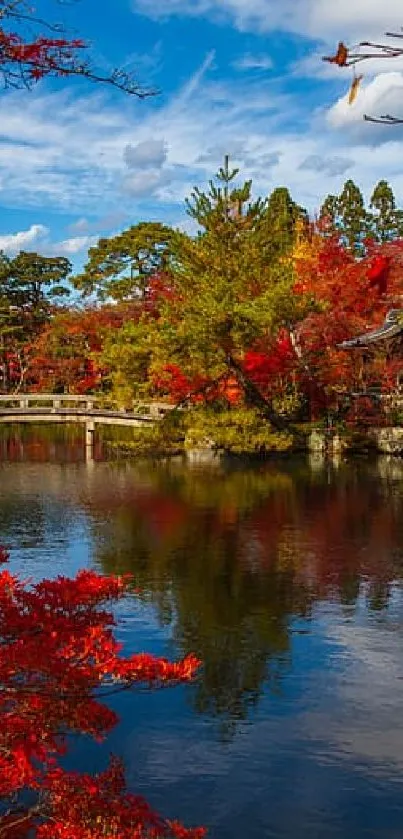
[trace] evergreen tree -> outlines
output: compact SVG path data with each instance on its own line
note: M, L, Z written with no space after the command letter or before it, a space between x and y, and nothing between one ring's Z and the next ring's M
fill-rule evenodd
M224 166L219 169L215 179L219 185L215 185L214 180L209 180L209 189L208 193L202 191L196 186L192 192L190 198L185 199L185 204L188 215L197 221L202 233L221 229L223 225L226 230L230 219L240 219L248 210L247 206L250 199L252 180L246 181L241 188L231 187L239 172L237 168L230 170L229 165L229 156L225 155ZM260 211L263 207L263 203L260 198L255 204L256 211ZM249 202L249 211L251 206Z
M0 265L0 294L8 300L10 305L16 307L39 322L47 317L51 299L69 294L69 290L65 283L71 270L71 263L65 257L46 257L34 252L26 252L22 251L11 259L3 255Z
M71 270L71 263L63 257L45 257L33 252L21 252L12 258L0 252L0 343L1 387L4 391L21 386L26 370L26 358L29 345L49 319L52 307L52 299L70 294L65 282Z
M320 209L319 216L319 221L324 235L333 233L337 230L338 210L339 197L333 194L329 194L325 199Z
M281 423L268 400L263 398L244 370L243 361L245 352L257 342L267 341L276 336L281 327L292 323L300 317L301 300L292 294L294 278L292 260L273 259L266 200L252 200L250 180L238 187L235 182L238 170L231 170L227 159L206 192L195 188L186 204L188 213L201 227L195 238L178 232L172 238L175 257L170 266L171 290L168 295L162 294L150 316L146 312L138 324L124 326L106 348L105 361L117 375L124 368L126 380L133 380L146 359L151 381L162 374L168 365L174 366L191 381L217 382L230 375L236 379L248 403L256 405L272 423L280 427ZM294 204L284 202L288 220Z
M294 244L295 240L296 227L301 220L304 224L308 225L308 215L306 211L293 200L287 188L283 187L278 187L272 192L267 201L264 216L264 222L271 245L271 253L273 258L277 258L290 252Z
M380 180L375 187L370 200L371 216L371 232L376 241L383 242L399 237L403 235L403 212L397 209L395 198L392 188L386 180Z
M100 239L97 245L89 249L89 258L81 275L74 278L73 282L76 288L82 291L85 296L95 293L99 299L112 298L119 301L137 299L146 296L151 277L168 269L173 253L171 246L174 238L174 230L162 224L151 222L142 222L113 237Z
M337 210L338 214L336 224L341 236L341 240L348 248L352 253L361 254L364 248L364 241L370 231L370 219L365 207L364 199L360 189L350 178L345 184L337 202Z

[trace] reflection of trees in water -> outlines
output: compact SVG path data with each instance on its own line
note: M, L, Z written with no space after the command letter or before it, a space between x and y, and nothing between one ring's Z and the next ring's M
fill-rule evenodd
M49 424L41 423L37 425L29 423L25 424L0 425L0 461L13 462L21 462L25 461L45 463L49 461L79 462L85 460L84 430L82 425L66 424Z
M98 545L97 555L104 569L111 572L131 571L145 596L157 606L161 620L171 624L175 641L181 651L194 650L204 661L204 671L195 689L194 702L199 711L220 716L228 728L248 714L248 708L258 700L264 683L276 691L290 658L291 625L295 616L308 616L317 599L337 599L343 604L355 604L363 586L367 591L369 609L386 609L391 582L402 577L403 555L395 546L403 543L403 495L397 488L392 505L378 477L352 465L336 477L312 474L302 467L289 471L270 468L219 474L195 472L174 467L148 469L139 483L128 481L127 490L114 499L112 486L98 491L95 514ZM108 521L102 521L102 510L108 507Z
M182 524L180 544L172 544L165 550L164 542L156 549L147 545L147 520L143 518L144 508L141 504L141 509L124 520L120 519L117 531L125 534L125 549L120 548L117 557L111 543L102 549L99 556L106 571L131 571L135 576L136 583L157 606L161 620L172 623L174 639L180 651L193 650L204 662L203 672L195 688L193 701L199 711L223 717L228 725L247 716L248 707L258 700L265 680L274 689L278 688L279 676L287 665L289 654L289 623L294 614L307 611L309 601L301 590L297 592L293 584L293 572L276 574L271 569L259 573L240 561L242 550L242 536L233 525L219 528L212 510L192 517L191 510ZM119 534L116 544L122 544Z

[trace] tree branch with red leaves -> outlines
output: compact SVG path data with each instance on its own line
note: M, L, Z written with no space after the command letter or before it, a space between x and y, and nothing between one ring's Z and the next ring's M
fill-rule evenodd
M59 760L67 751L67 733L88 734L101 741L117 722L117 715L103 703L103 689L114 690L136 686L157 687L170 686L189 681L201 663L192 654L175 663L143 653L124 658L113 633L114 617L107 607L127 594L129 579L100 576L92 571L83 570L73 579L62 577L28 585L5 569L0 574L0 839L14 837L20 839L99 839L106 836L118 836L124 839L147 836L183 839L202 839L203 829L188 830L178 823L167 821L154 812L142 798L127 791L122 764L114 759L107 770L97 776L66 772L59 766ZM0 547L0 562L8 562L7 553Z
M93 82L109 85L128 94L142 99L155 94L155 90L143 87L133 76L122 69L116 68L108 75L98 72L88 59L88 45L81 39L67 37L62 26L35 17L35 11L22 0L0 0L0 71L5 89L31 88L34 83L46 77L81 77Z

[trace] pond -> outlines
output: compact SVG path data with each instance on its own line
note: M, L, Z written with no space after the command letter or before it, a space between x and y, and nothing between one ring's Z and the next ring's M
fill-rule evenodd
M32 578L74 573L84 565L109 573L131 571L140 590L139 597L128 597L118 608L118 633L127 651L146 650L175 657L193 650L205 663L196 683L166 691L121 694L113 700L122 720L104 746L77 741L71 760L77 768L93 771L103 768L111 751L124 758L131 789L144 793L163 814L194 825L206 824L215 839L292 839L402 837L403 825L403 461L378 459L334 466L294 460L248 466L230 465L214 470L190 468L178 460L168 463L84 462L81 443L30 439L0 448L0 542L11 548L13 568Z

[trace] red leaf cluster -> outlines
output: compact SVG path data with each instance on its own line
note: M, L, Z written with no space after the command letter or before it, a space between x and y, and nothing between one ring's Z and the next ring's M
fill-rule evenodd
M129 579L101 576L90 570L81 570L74 579L63 577L27 585L5 568L0 574L0 798L10 802L9 813L0 819L0 836L12 836L13 826L19 824L20 836L31 837L30 829L35 829L37 837L68 837L72 839L97 839L102 836L179 836L200 837L203 833L174 827L154 813L145 802L125 790L121 767L113 762L107 772L95 778L66 773L58 766L58 758L65 753L68 732L84 733L101 740L117 722L116 714L101 700L110 693L140 684L155 687L185 682L192 678L200 663L192 654L175 663L144 653L123 657L113 633L114 619L108 605L127 594ZM28 790L36 795L38 803L28 811L22 804ZM7 552L0 548L0 562L7 562Z
M26 72L29 78L35 81L51 74L63 75L78 71L77 52L85 48L84 42L80 39L69 40L61 38L51 38L39 37L30 42L24 41L18 34L7 32L0 27L0 67L4 68L15 65L19 66L21 70Z

